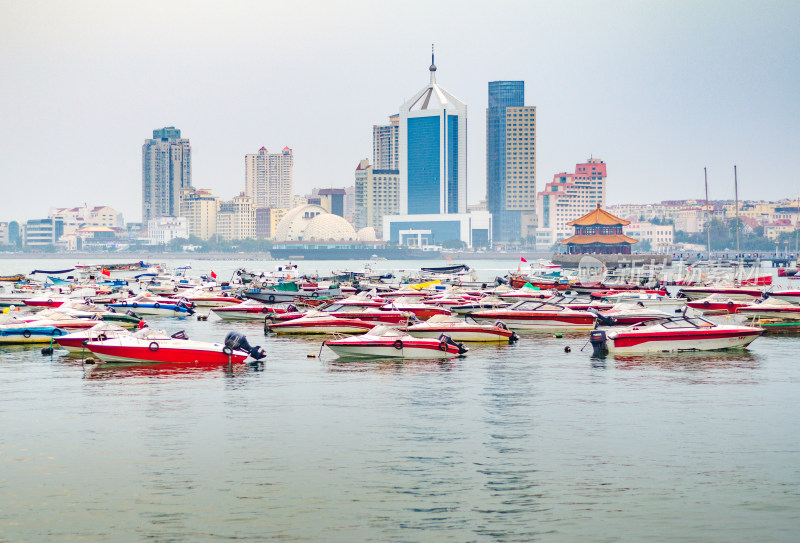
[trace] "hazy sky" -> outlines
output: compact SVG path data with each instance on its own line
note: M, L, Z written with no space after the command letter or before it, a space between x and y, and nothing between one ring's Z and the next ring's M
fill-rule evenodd
M190 2L162 1L110 2L0 0L0 120L0 177L4 198L0 220L43 218L51 205L108 204L123 212L129 222L141 218L141 145L155 128L173 125L192 141L194 185L228 199L244 188L244 155L265 146L272 152L289 145L295 152L295 193L308 193L313 186L351 186L358 159L372 158L372 125L383 122L428 82L431 43L436 43L437 82L468 104L468 198L471 204L485 197L485 114L488 80L525 80L527 105L537 105L537 188L592 155L608 162L608 203L640 202L702 197L703 166L708 166L711 198L733 198L733 165L738 164L741 199L776 199L800 194L800 2L693 1L448 1Z

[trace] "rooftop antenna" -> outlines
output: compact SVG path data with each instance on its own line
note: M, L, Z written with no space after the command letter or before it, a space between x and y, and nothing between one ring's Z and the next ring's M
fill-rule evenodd
M739 215L738 192L738 186L737 167L738 166L734 165L735 189L735 199L736 221L736 240L737 258L737 262L740 254L740 245L739 222Z
M433 84L436 82L435 75L437 68L434 61L434 44L432 44L431 66L429 68L431 75L430 83Z
M707 258L709 262L711 259L710 231L710 224L711 220L709 216L709 205L708 192L707 171L707 167L704 167L705 187L705 193L706 215L705 213L706 223L705 227L707 234L707 250L708 256Z

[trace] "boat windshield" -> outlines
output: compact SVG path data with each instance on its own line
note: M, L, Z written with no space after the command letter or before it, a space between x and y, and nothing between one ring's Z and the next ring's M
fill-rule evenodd
M666 319L660 323L663 327L668 329L712 327L716 326L715 324L705 319L697 317L693 317L691 318L680 318Z
M560 305L538 301L521 301L509 307L509 310L527 311L564 311L566 308Z

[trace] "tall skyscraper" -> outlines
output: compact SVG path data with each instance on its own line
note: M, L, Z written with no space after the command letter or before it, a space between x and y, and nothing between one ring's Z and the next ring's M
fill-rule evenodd
M293 175L293 156L292 149L286 147L279 153L270 154L266 148L262 147L257 154L247 154L245 158L246 164L246 187L245 194L251 197L254 207L266 207L292 209Z
M181 138L181 131L173 127L165 127L153 131L153 138L145 140L142 150L143 183L142 188L142 217L144 224L151 219L164 216L175 217L180 214L181 189L191 188L191 150L189 140Z
M399 170L399 114L394 114L389 117L390 125L373 125L373 160L375 169L384 170Z
M489 96L487 112L487 190L488 208L492 216L494 241L512 242L535 237L536 219L536 203L535 106L524 106L524 81L495 81L489 83Z
M400 179L399 194L400 214L440 214L467 213L467 105L438 85L436 81L436 68L432 56L429 84L400 107L399 132Z

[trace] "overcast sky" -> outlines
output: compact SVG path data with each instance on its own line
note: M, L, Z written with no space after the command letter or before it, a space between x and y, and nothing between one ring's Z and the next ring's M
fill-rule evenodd
M800 2L674 1L458 1L180 2L176 1L96 2L75 1L49 2L0 0L0 118L0 173L4 197L0 221L45 217L50 206L107 204L123 212L128 222L141 219L141 145L155 128L173 125L192 141L194 185L228 199L244 188L244 155L265 146L272 152L289 145L295 152L295 193L308 193L312 187L351 186L358 159L372 158L372 124L385 123L403 102L428 83L431 43L436 43L437 82L468 104L468 199L471 204L485 197L485 114L489 80L525 80L527 105L537 106L537 183L539 189L559 171L573 171L575 163L594 155L608 163L608 201L612 204L702 197L703 166L708 166L711 199L733 198L733 164L739 165L740 199L796 198L800 192Z

